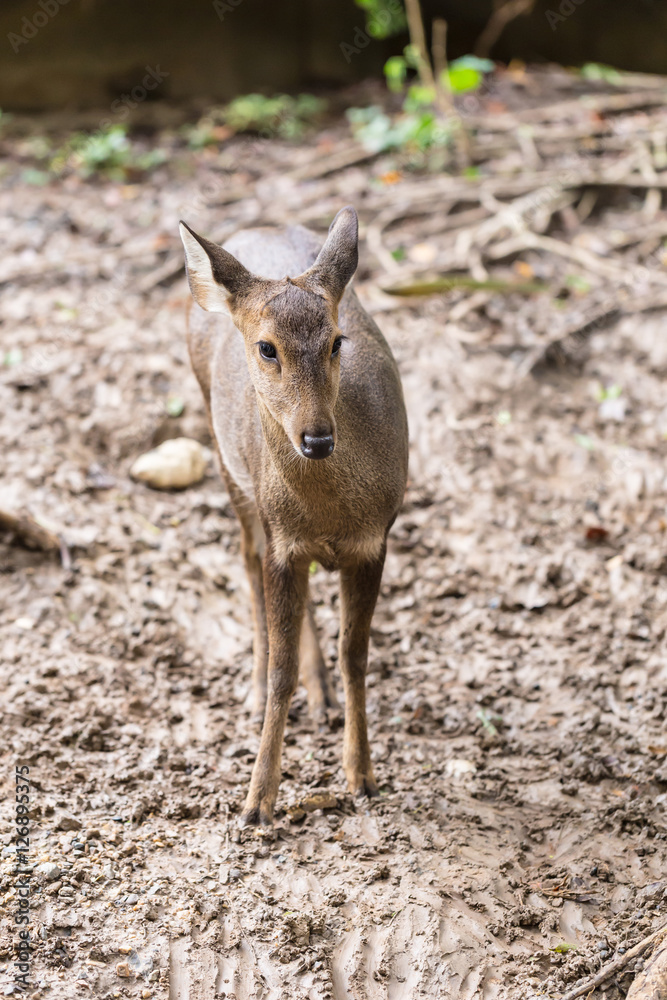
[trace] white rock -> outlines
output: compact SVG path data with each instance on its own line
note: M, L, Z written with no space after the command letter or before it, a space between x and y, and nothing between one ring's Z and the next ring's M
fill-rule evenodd
M610 398L604 399L599 405L598 412L599 420L607 422L611 421L620 422L624 422L627 402L623 397Z
M208 457L207 452L200 443L192 439L182 437L165 441L158 447L140 456L134 463L130 471L131 477L157 489L183 488L198 482L204 477Z
M446 774L451 777L461 777L468 774L476 774L477 768L473 762L466 759L458 758L453 758L446 762L445 769Z
M55 881L61 874L61 870L59 866L52 862L46 862L37 866L37 871L45 875L49 881Z

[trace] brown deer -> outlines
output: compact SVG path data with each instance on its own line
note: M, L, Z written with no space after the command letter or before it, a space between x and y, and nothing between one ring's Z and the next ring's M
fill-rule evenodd
M399 374L387 342L348 286L358 263L358 219L352 206L338 212L322 249L315 234L301 226L238 231L223 248L180 224L189 283L195 304L190 307L188 341L193 367L202 390L230 499L242 525L242 548L251 589L254 621L254 706L264 725L241 823L271 826L279 783L282 742L290 702L301 670L311 709L320 718L334 701L308 600L309 565L315 560L329 571L339 570L341 614L339 657L345 691L344 770L352 794L377 795L367 733L365 683L370 627L383 571L387 535L402 502L406 483L408 442L407 422Z

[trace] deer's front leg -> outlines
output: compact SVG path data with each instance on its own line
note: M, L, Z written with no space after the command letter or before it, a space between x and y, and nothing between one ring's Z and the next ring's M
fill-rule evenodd
M298 675L299 643L307 593L308 563L284 566L277 561L269 546L263 564L263 578L269 649L266 706L260 744L241 821L245 825L271 825L280 778L281 752L285 725L290 702L297 685Z
M252 720L261 726L265 711L267 684L268 640L262 562L258 549L257 540L261 532L258 518L244 512L240 515L242 526L242 550L248 579L250 586L254 629L252 687Z
M350 790L354 795L376 795L378 791L372 768L367 730L365 684L371 621L379 591L385 556L385 547L376 560L360 564L341 570L341 619L339 657L343 678L345 694L345 717L343 765Z

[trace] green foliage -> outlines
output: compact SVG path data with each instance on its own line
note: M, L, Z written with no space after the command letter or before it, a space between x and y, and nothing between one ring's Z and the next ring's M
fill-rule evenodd
M407 73L407 62L403 56L392 56L385 62L384 71L387 85L390 90L395 93L399 93L403 91L405 84Z
M442 122L432 109L416 110L391 118L378 105L365 108L351 108L346 112L357 140L370 152L377 153L395 150L404 150L415 153L447 145L450 139L455 126L454 122Z
M185 407L185 402L181 397L175 396L168 396L165 407L168 417L177 418L183 414Z
M561 942L554 947L549 950L559 954L565 954L571 951L577 951L577 946L573 944L565 942Z
M299 138L326 108L326 101L309 94L301 94L296 97L280 94L270 97L259 94L247 94L239 97L230 102L223 111L223 118L226 124L236 132L256 132L266 136L277 136L287 139Z
M130 172L147 171L163 163L166 158L164 151L156 149L145 153L137 153L127 135L127 130L124 125L118 124L91 134L82 132L75 133L69 141L56 154L50 164L52 172L61 173L67 166L85 178L97 175L103 175L115 180L124 181Z
M73 147L75 157L80 163L84 177L100 171L111 173L122 172L129 166L132 154L130 142L127 136L127 129L122 125L115 125L105 130L101 130L91 135L80 133L75 137Z
M575 274L566 275L565 283L567 287L578 293L583 294L588 293L591 289L591 283L586 277Z
M403 5L399 0L355 0L356 5L366 13L366 30L371 37L378 39L383 39L397 34L405 30L407 24L405 12Z
M17 347L11 348L6 352L5 351L2 361L3 364L8 367L13 367L21 363L23 357L21 349Z
M404 94L402 113L392 117L376 106L349 109L347 113L355 136L369 152L404 151L414 157L423 158L426 153L447 147L452 144L462 123L456 113L445 115L437 110L435 89L421 83L418 76L419 56L415 46L407 45L401 55L392 56L385 64L384 71L388 88L393 92ZM494 68L494 62L469 55L455 60L443 74L442 82L445 89L452 94L466 93L479 89L486 73Z
M45 171L34 168L27 168L21 172L21 179L23 183L32 186L43 186L49 183L51 176Z
M484 74L492 72L494 68L494 61L477 57L473 55L466 55L453 61L446 72L446 83L453 94L472 92L479 89L483 82Z
M596 397L599 402L611 399L617 399L622 396L623 390L621 386L617 384L613 384L609 386L597 385L595 393Z
M183 127L182 134L186 137L189 148L195 150L199 150L216 143L217 139L215 132L215 125L211 118L208 117L201 120L195 125L187 125Z
M581 447L589 451L594 451L596 448L596 443L590 436L583 434L578 433L574 435L574 439L577 444Z
M488 736L494 738L498 736L498 726L502 724L503 720L501 715L485 708L479 708L476 714Z
M603 82L610 84L617 85L622 82L622 75L617 69L603 64L593 63L586 63L581 69L581 75L585 80Z
M468 93L477 90L482 85L485 73L493 72L494 64L491 60L478 58L472 55L467 55L453 61L442 74L441 81L446 90L454 94ZM418 54L413 46L409 45L404 48L403 56L391 56L385 64L384 71L387 84L391 92L401 92L404 88L409 70L418 70ZM420 88L430 94L429 100L432 104L436 95L427 88Z

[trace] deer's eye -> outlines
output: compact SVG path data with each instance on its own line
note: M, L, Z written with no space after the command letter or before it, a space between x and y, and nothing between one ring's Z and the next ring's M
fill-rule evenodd
M260 341L258 345L261 357L267 360L277 360L277 352L275 346L269 342Z
M342 341L342 337L338 337L333 341L332 352L331 352L333 358L339 353Z

